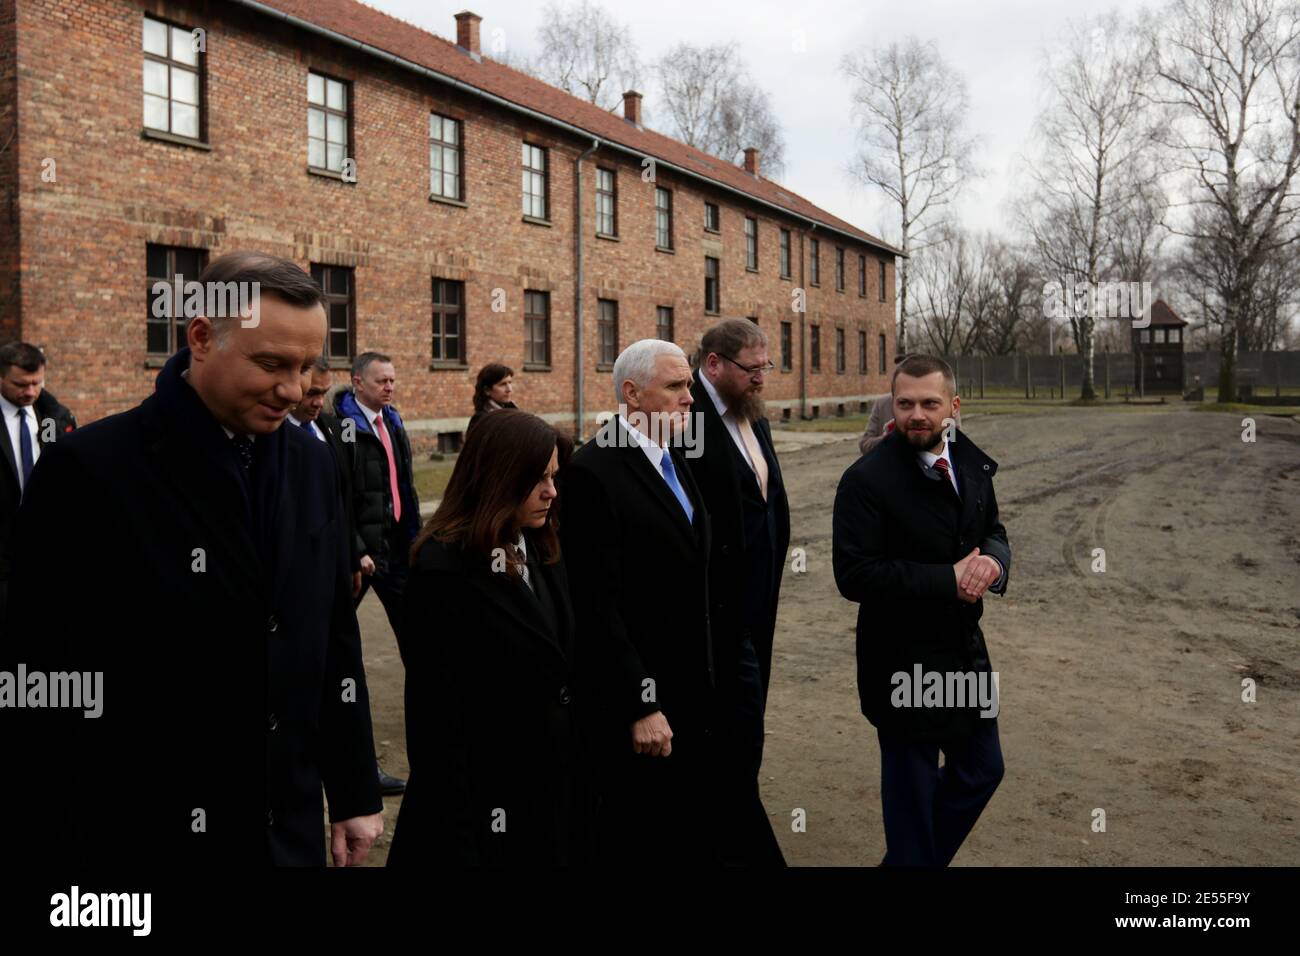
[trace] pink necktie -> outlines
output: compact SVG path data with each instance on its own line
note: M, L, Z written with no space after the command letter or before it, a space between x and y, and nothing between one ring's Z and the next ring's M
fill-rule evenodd
M401 515L401 505L397 474L394 455L390 439L383 422L381 411L374 420L375 430L385 450L387 456L394 516L394 521L400 521Z

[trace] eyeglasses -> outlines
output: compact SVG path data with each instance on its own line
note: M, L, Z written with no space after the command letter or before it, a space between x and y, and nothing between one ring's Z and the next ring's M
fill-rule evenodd
M776 366L770 361L763 365L757 365L752 367L744 366L728 356L719 353L715 353L735 365L750 376L757 374L767 374L775 370Z

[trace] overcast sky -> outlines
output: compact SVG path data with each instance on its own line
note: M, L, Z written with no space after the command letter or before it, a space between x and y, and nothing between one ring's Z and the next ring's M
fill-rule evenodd
M849 85L838 69L842 54L914 35L935 42L942 56L967 79L970 98L969 129L983 138L977 161L987 175L968 186L958 208L962 222L972 229L1009 230L1007 209L1016 201L1015 163L1030 148L1032 121L1040 107L1042 54L1071 20L1116 8L1114 0L912 0L906 3L839 0L764 2L733 0L610 0L604 8L631 28L644 63L652 61L680 40L702 45L736 40L752 78L770 94L786 138L785 184L829 211L883 238L897 238L896 218L874 193L855 184L845 169L855 152ZM368 0L370 5L455 41L455 13L468 8L482 16L482 47L489 52L497 29L507 46L535 56L542 4L535 0L462 0L452 3L424 0ZM802 31L804 51L792 52L796 31ZM647 111L654 108L652 87L646 81Z

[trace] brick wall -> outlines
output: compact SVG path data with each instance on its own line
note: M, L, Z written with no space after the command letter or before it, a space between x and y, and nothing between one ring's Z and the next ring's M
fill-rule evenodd
M516 369L516 402L559 423L571 423L574 406L574 161L591 143L276 21L227 5L139 0L17 0L23 27L18 49L20 121L21 335L50 354L49 386L86 421L127 408L149 393L157 368L146 357L146 243L201 247L214 256L239 248L257 248L299 261L353 266L356 288L356 348L392 354L398 371L398 407L417 432L457 431L468 417L476 368L500 360ZM801 222L659 168L657 182L674 190L674 254L655 251L654 183L642 181L640 163L604 147L583 164L585 410L589 417L613 406L611 375L596 368L598 297L619 300L619 346L655 334L656 305L674 308L675 338L689 353L714 317L703 314L705 244L720 243L722 317L756 317L769 336L772 360L780 364L780 321L794 321L794 370L772 374L764 394L777 417L784 403L800 415L800 328L816 322L822 329L821 371L806 376L806 398L825 415L888 387L878 371L877 334L886 334L893 369L893 261L888 262L889 302L878 301L877 251L845 239L846 291L834 288L835 237L822 231L822 284L808 290L806 322L791 312L791 291L800 281ZM207 150L142 137L142 13L206 29ZM350 81L357 183L350 184L306 172L306 80L309 68ZM431 276L466 282L467 368L430 369ZM463 119L465 206L428 199L428 112ZM524 138L550 149L550 226L524 222L520 202L520 141ZM523 290L551 291L551 371L524 371ZM618 242L595 237L596 165L618 170ZM745 270L744 215L759 218L759 270ZM792 279L778 277L778 228L792 229ZM5 19L15 0L0 0L0 93L4 93ZM704 231L704 201L721 206L720 236ZM846 373L835 371L835 327L846 329ZM868 332L868 375L858 374L857 330ZM867 296L857 296L858 253L868 253ZM0 321L15 322L17 311L0 290ZM41 180L41 159L54 160L57 180ZM504 311L491 310L496 289L504 290Z

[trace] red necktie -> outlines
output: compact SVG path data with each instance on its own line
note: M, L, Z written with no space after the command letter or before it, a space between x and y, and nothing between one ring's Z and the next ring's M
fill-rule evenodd
M932 467L941 473L943 478L950 488L956 493L951 480L948 461L942 458L937 458Z
M394 517L394 521L400 521L401 515L401 503L395 459L390 438L384 425L381 412L376 415L374 422L376 432L385 450L387 456Z

